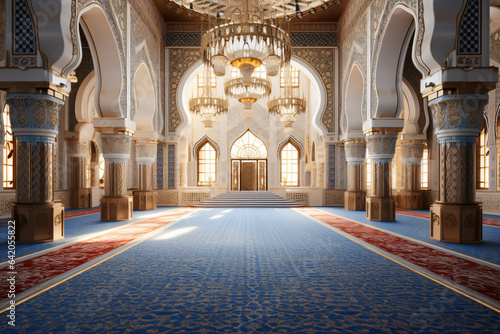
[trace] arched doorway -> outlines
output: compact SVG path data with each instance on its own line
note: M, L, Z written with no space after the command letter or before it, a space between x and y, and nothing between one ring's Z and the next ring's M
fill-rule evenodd
M267 191L267 162L268 150L264 143L248 129L244 134L234 141L231 147L231 190L236 191Z

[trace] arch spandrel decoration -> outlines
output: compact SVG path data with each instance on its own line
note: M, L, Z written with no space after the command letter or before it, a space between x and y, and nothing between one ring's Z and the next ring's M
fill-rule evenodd
M292 55L303 60L316 70L326 88L326 107L321 117L321 122L328 132L335 132L336 123L335 120L335 112L334 107L335 103L334 96L334 70L335 66L334 61L334 48L315 48L313 52L308 48L292 48Z
M266 159L268 155L268 151L266 145L256 136L248 129L245 133L234 141L231 147L231 158L236 159Z
M296 146L299 150L299 159L302 159L304 155L304 151L305 151L304 147L300 141L296 139L293 135L291 135L285 139L278 145L277 153L278 161L280 158L280 153L283 147L289 142L290 142Z
M199 147L200 147L207 142L211 143L214 148L216 149L217 155L217 161L220 157L220 149L217 143L211 139L211 138L206 135L201 138L201 139L197 141L193 147L193 151L192 151L194 159L197 160L198 160L197 153Z

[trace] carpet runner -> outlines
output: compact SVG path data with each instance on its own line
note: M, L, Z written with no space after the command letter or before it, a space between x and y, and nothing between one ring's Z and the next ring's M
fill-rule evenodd
M66 219L71 218L78 217L91 214L100 213L100 208L90 208L92 209L81 210L69 212L65 212L64 214L64 218Z
M119 228L107 233L88 240L83 241L15 264L16 278L16 295L38 285L109 252L114 250L128 243L138 239L151 232L165 225L181 218L197 210L196 208L190 208L186 207L173 210L164 215L152 218ZM9 267L5 267L0 270L6 276L9 271ZM7 292L8 281L4 281L2 284ZM7 294L4 294L0 302L4 300Z
M421 267L490 298L500 302L500 270L496 269L429 247L384 232L313 208L297 208L296 210L308 216L323 222L331 226L389 253L397 256L411 263Z
M429 213L410 211L411 210L396 209L396 213L405 215L410 216L422 218L426 219L430 219L430 215ZM500 227L500 220L489 219L483 218L483 225L487 225L491 226Z

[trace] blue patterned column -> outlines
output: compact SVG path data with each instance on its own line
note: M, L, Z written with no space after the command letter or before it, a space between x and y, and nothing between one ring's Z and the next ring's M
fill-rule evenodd
M164 188L163 184L164 180L164 146L162 145L158 145L157 148L157 189L162 189Z
M335 189L335 159L336 145L328 145L328 189Z
M138 138L136 141L136 160L138 164L139 184L139 189L134 192L134 210L154 210L157 206L157 193L153 191L153 186L152 171L153 165L156 161L157 147L157 141L154 139L148 139Z
M366 151L366 144L364 139L360 138L358 139L348 139L345 144L345 148L347 165L347 172L348 176L347 181L347 190L344 197L344 208L347 210L365 210L366 193L363 189L363 174Z
M168 189L174 189L176 188L175 181L175 145L173 144L169 144L168 147Z
M397 138L397 134L373 134L366 137L372 169L371 174L371 185L370 194L367 198L367 219L379 221L395 221L395 199L392 195L391 176L391 162L395 152L395 146Z
M102 134L101 136L103 153L105 161L105 195L101 200L101 220L107 221L128 220L132 219L133 205L132 196L128 196L127 185L127 166L130 153L132 137L127 133L123 134Z
M13 133L17 140L16 159L16 201L13 205L13 218L19 223L16 238L21 242L32 242L51 241L63 238L64 234L63 214L64 208L61 203L54 203L54 180L53 175L55 140L57 133L58 118L62 108L64 101L44 94L23 93L7 94L7 102L10 107L10 114Z
M475 202L475 187L476 179L475 175L476 141L481 129L481 123L483 116L483 110L488 101L488 96L480 94L461 94L459 95L446 95L432 100L429 104L434 121L435 132L439 143L440 178L439 193L439 200L431 206L431 238L448 242L471 243L482 242L482 206Z

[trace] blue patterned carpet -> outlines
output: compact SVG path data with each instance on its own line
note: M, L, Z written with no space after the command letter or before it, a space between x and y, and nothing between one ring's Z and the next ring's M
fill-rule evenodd
M363 247L330 229L290 209L243 209L203 209L163 230L158 234L18 306L15 330L8 329L4 320L0 332L39 333L283 333L499 333L500 317L498 313L419 274Z

